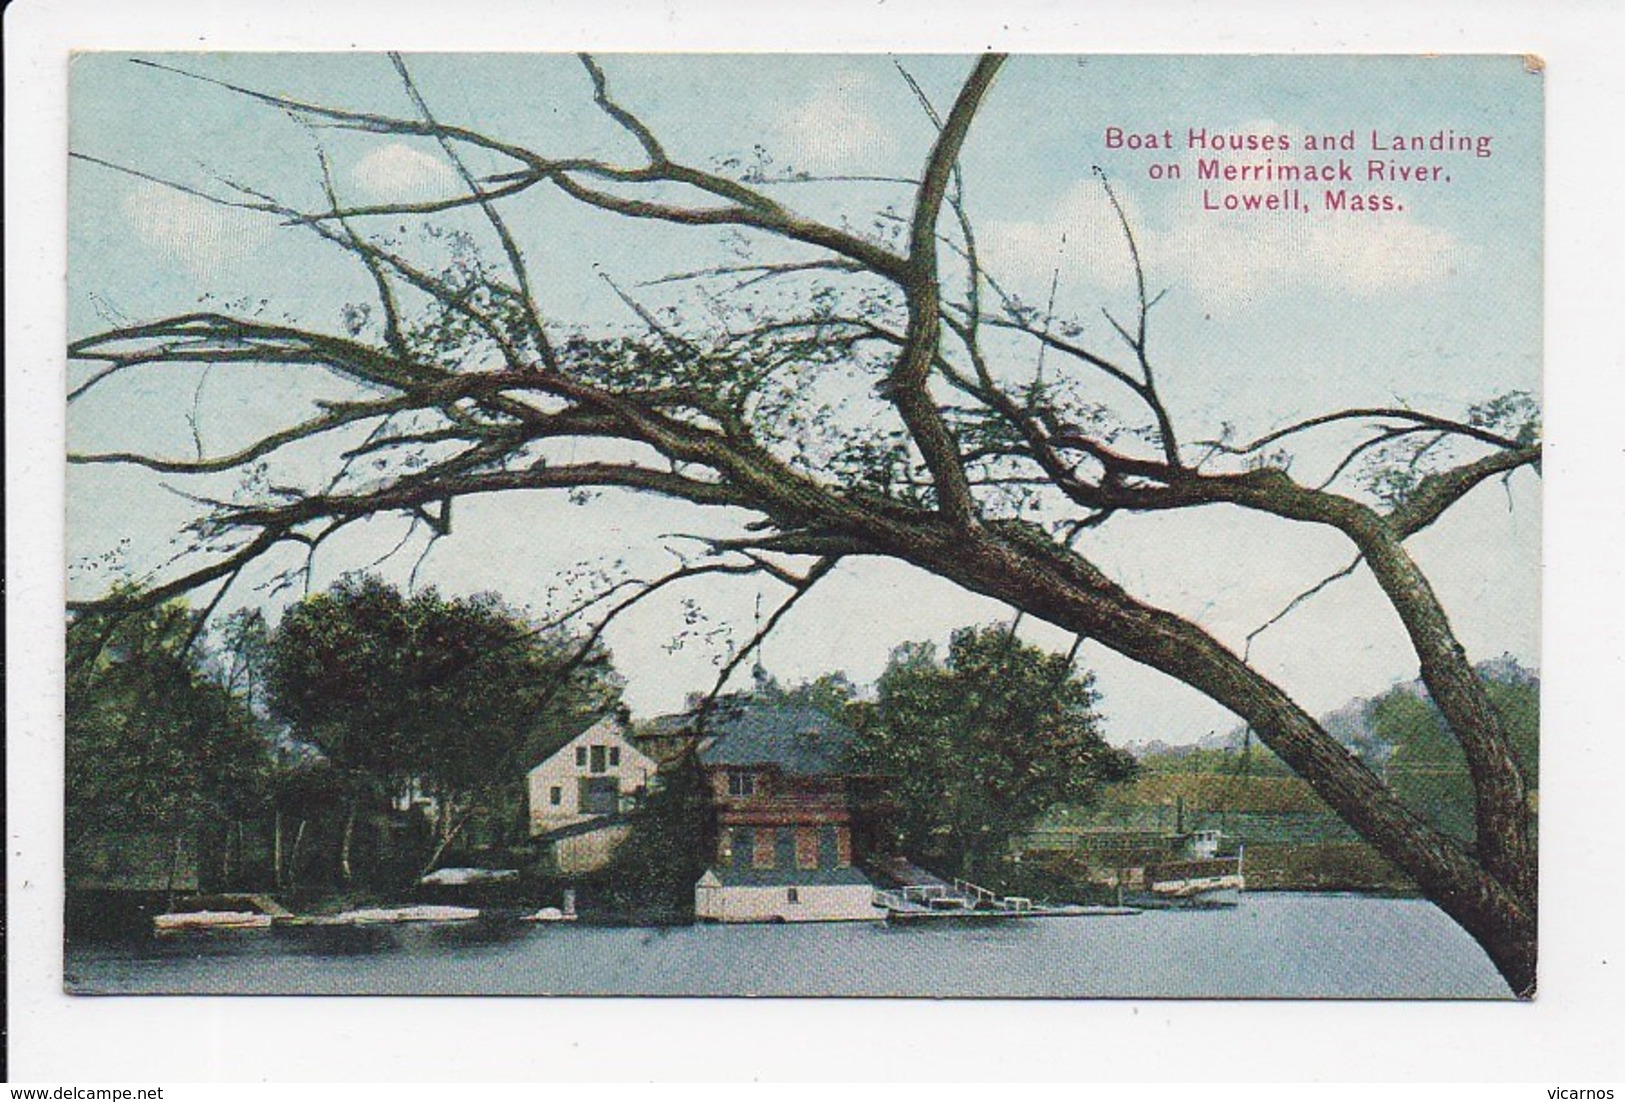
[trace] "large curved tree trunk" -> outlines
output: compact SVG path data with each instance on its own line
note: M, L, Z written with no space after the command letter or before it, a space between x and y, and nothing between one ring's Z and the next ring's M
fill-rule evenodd
M1450 838L1431 827L1402 804L1391 790L1280 689L1199 627L1174 614L1138 602L1080 558L1063 558L1052 549L972 528L926 540L915 538L895 547L900 557L1043 619L1096 640L1124 656L1168 674L1214 699L1251 725L1262 740L1370 844L1414 879L1422 891L1474 937L1518 996L1532 996L1535 987L1536 927L1534 899L1515 884L1503 883Z

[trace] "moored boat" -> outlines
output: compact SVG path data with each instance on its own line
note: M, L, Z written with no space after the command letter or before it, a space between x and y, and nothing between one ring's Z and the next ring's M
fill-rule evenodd
M441 905L414 905L398 907L364 908L342 912L327 920L328 924L363 925L393 923L428 922L456 922L477 919L481 912L475 908Z
M268 928L273 924L273 915L247 911L204 911L166 913L155 916L153 920L155 930L160 933L199 930L226 929Z
M1233 855L1219 855L1221 833L1215 830L1193 832L1187 839L1188 859L1162 862L1145 868L1143 880L1152 905L1217 907L1237 905L1245 884L1243 868L1245 850L1243 846Z

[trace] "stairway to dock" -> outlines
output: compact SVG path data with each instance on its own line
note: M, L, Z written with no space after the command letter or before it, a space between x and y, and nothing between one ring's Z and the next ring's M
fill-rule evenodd
M890 882L891 887L878 889L874 896L875 903L894 914L917 915L929 913L948 914L976 912L987 914L1012 911L1009 901L1002 899L990 890L960 879L946 880L899 856L876 861L873 871L879 878Z

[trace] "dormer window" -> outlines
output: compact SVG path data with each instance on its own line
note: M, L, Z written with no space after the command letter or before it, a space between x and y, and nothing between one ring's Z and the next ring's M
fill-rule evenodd
M728 795L735 797L748 797L755 794L755 777L752 772L735 770L728 773Z

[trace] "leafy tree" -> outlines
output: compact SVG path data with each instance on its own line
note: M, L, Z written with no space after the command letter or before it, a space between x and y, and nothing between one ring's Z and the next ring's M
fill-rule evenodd
M239 180L172 183L194 197L261 215L330 246L376 289L376 302L332 306L343 322L269 321L251 308L204 307L82 335L68 349L82 378L74 402L131 369L227 363L321 368L347 390L232 453L188 458L123 452L74 454L72 462L135 464L169 477L244 472L243 488L197 521L197 556L149 587L138 600L151 606L204 585L228 585L274 548L314 548L357 520L386 513L408 517L431 539L449 532L455 499L510 491L561 491L585 503L609 488L691 502L720 518L703 550L661 578L623 580L599 625L643 597L695 576L770 576L799 599L846 556L888 556L1063 628L1189 685L1230 710L1343 817L1481 943L1518 994L1534 989L1537 865L1528 795L1506 732L1408 543L1483 482L1539 468L1539 411L1528 393L1499 394L1461 410L1426 413L1408 402L1332 410L1247 438L1221 419L1194 433L1166 398L1150 345L1155 296L1126 216L1136 292L1128 314L1085 323L1022 303L981 263L960 155L1005 58L976 58L951 104L935 105L911 78L931 128L917 174L855 192L827 186L827 218L792 208L818 181L759 156L694 164L617 96L603 66L583 56L581 101L598 109L603 131L574 150L541 149L438 118L403 57L390 58L412 109L396 116L308 102L199 77L221 90L353 141L434 144L455 183L431 200L346 202L319 147L309 196L285 199ZM1422 820L1283 688L1198 622L1131 593L1097 564L1083 533L1104 541L1121 514L1236 511L1339 534L1401 622L1430 693L1466 760L1476 795L1472 851ZM651 234L650 250L695 243L644 303L602 273L637 323L625 332L560 315L573 299L539 283L529 258L584 247L577 236L539 246L508 224L515 205L546 199ZM1342 457L1325 480L1292 472L1294 451L1331 433ZM76 149L81 164L161 178ZM373 733L356 749L389 757L389 735ZM476 227L499 262L489 263L464 239ZM86 606L127 607L136 599L114 594ZM426 222L441 228L419 240L404 230ZM1216 397L1233 383L1210 369Z
M171 855L170 882L185 844L198 845L200 828L224 826L260 809L270 766L268 746L257 720L244 701L208 672L196 644L200 617L179 600L143 612L78 614L71 619L67 633L66 726L66 863L71 874L101 848L157 836Z
M615 704L619 688L603 648L533 626L491 595L446 599L430 588L408 596L373 576L355 575L289 608L270 640L269 684L273 709L350 781L351 792L339 861L346 880L353 875L349 853L361 804L421 786L439 806L438 843L431 866L471 817L497 790L517 784L539 735L562 741L558 733Z
M1399 687L1372 702L1370 718L1373 734L1394 748L1385 766L1397 795L1432 823L1470 846L1475 838L1474 795L1468 764L1458 743L1451 738L1438 709L1426 697ZM1530 792L1538 787L1539 682L1510 682L1486 681L1485 690L1506 731Z
M910 643L897 649L877 685L878 700L855 709L861 732L853 762L861 772L884 776L896 807L900 840L907 853L967 877L993 874L1012 837L1026 830L1054 804L1092 802L1101 783L1128 779L1136 769L1131 755L1108 746L1099 735L1092 675L1074 671L1072 655L1051 654L1016 640L1009 628L995 625L956 631L944 662L933 643Z
M842 722L850 721L851 712L859 696L858 688L844 671L834 671L794 686L786 687L761 668L756 671L755 685L751 697L760 702L812 708Z
M651 912L661 916L692 914L695 883L704 872L715 841L709 830L711 796L702 768L693 754L682 754L661 768L659 779L632 815L631 834L615 851L612 862L601 877L603 894L628 910Z

